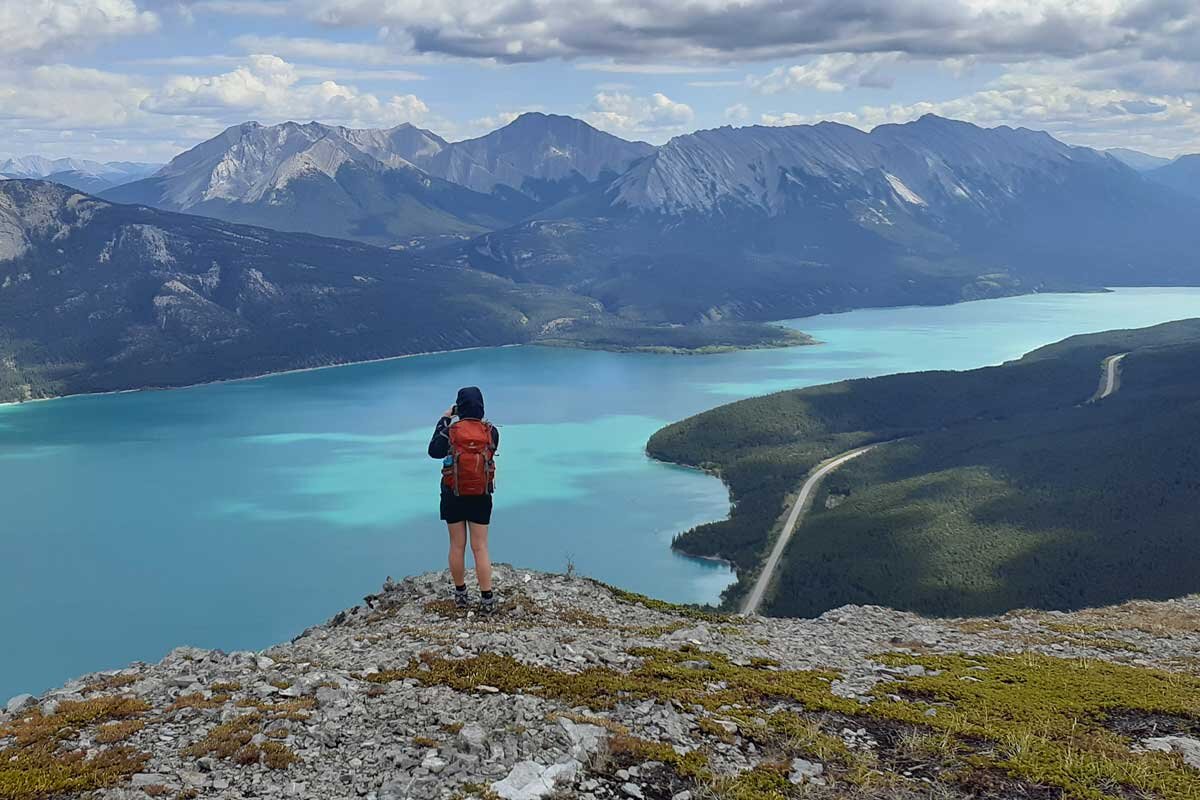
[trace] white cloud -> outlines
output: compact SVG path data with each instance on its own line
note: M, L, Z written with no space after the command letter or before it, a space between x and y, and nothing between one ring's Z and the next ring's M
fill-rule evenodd
M244 64L229 72L210 76L174 76L142 103L142 109L157 114L196 116L236 121L252 118L267 122L289 119L307 120L311 119L355 126L390 126L407 121L416 122L428 114L428 107L415 94L396 95L386 99L331 80L307 83L295 66L274 55L252 55L247 57Z
M287 1L280 2L276 0L201 0L190 5L191 9L218 14L266 17L278 17L293 13L293 9Z
M62 54L79 47L85 47L116 37L147 33L156 29L159 21L155 13L139 9L133 0L6 0L0 3L0 61L32 61Z
M601 92L596 93L590 110L584 114L584 119L597 128L622 136L646 136L657 139L686 131L695 118L694 110L687 104L674 101L662 93L654 93L647 97L639 97L623 92Z
M303 37L265 36L248 34L236 37L233 44L246 53L270 53L287 59L326 61L345 63L377 65L394 65L398 59L394 51L380 44L342 42Z
M737 103L728 107L724 111L724 116L726 120L737 122L743 122L749 119L751 115L751 111L749 107L742 103Z
M1127 146L1170 155L1196 151L1200 143L1200 107L1191 99L1168 95L1139 95L1119 89L1086 89L1061 80L1058 76L1012 72L985 89L945 101L868 106L850 112L816 113L777 112L761 114L761 122L770 125L812 124L827 119L868 130L878 124L906 122L929 113L989 126L1010 125L1045 130L1067 142L1100 148Z
M800 89L812 89L828 92L839 92L851 87L890 88L893 82L888 70L903 57L898 53L874 53L866 54L844 53L833 53L820 56L804 64L777 68L764 76L748 78L748 84L761 93L772 94Z

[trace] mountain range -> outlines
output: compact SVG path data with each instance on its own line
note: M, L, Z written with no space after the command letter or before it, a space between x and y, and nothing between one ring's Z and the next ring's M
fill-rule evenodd
M315 123L263 126L253 122L236 126L178 156L152 176L105 192L106 199L216 217L224 220L353 239L385 246L415 246L451 237L467 237L509 225L601 179L614 178L638 158L654 150L649 144L625 141L569 117L528 113L504 128L477 139L450 143L433 133L407 124L384 130L352 129Z
M562 290L516 285L500 277L358 243L231 224L199 217L106 202L57 184L31 180L0 181L0 402L73 393L183 384L418 352L528 341L540 335L553 320L600 317L593 302Z
M155 172L162 165L137 162L100 162L82 159L66 158L50 159L35 155L0 160L0 178L35 178L48 180L92 193L97 193L111 187L137 180Z
M354 239L375 245L436 251L436 258L526 283L552 285L599 300L610 312L640 321L682 323L732 319L772 319L863 306L945 302L1039 290L1099 288L1106 285L1190 283L1200 277L1193 258L1200 241L1194 221L1200 210L1185 158L1141 172L1129 166L1130 153L1109 154L1060 142L1046 133L1006 127L988 129L931 115L867 132L838 124L713 129L676 137L660 147L620 139L570 117L530 113L483 137L454 143L407 123L384 131L317 124L238 125L174 158L154 175L104 192L104 198L285 230Z
M1096 288L1106 285L1190 283L1200 278L1196 259L1200 203L1093 149L1069 146L1044 133L1004 127L990 129L929 115L908 124L879 126L869 133L833 122L809 126L722 128L676 137L611 182L571 197L517 226L486 234L460 249L460 257L477 268L523 280L561 285L594 296L615 312L671 321L724 318L777 318L866 306L946 302L1025 291Z
M1172 159L1145 153L1140 151L1127 148L1108 148L1104 152L1121 161L1132 168L1140 172L1147 172L1171 163Z
M1193 197L1200 198L1200 153L1182 156L1147 173L1150 179Z

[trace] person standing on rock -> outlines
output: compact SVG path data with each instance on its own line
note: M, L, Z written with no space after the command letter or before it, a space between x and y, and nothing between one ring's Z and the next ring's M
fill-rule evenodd
M469 598L466 586L465 549L469 536L481 598L481 611L491 614L495 609L496 601L492 584L492 568L488 547L488 530L492 513L495 469L494 459L499 443L499 431L484 418L484 403L481 391L476 387L465 387L459 390L456 401L439 419L428 448L429 457L443 460L441 487L440 518L447 523L450 538L449 566L454 586L454 602L460 608L468 606Z

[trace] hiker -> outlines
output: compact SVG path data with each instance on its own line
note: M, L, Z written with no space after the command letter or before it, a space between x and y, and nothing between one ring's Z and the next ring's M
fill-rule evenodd
M499 442L499 431L484 419L484 403L481 391L476 387L465 387L459 390L456 401L439 419L428 449L429 457L443 460L440 507L440 517L447 525L450 539L449 566L454 587L454 600L457 607L464 608L469 604L465 573L465 554L468 532L481 596L481 612L489 614L495 611L496 603L492 582L492 568L488 548L488 527L491 519L495 469L494 458Z

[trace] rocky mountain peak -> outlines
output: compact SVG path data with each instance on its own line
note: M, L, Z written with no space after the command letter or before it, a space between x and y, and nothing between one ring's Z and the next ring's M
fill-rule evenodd
M89 675L38 696L15 696L0 714L0 757L40 789L17 797L49 796L61 785L115 800L152 796L436 798L748 798L868 795L895 798L987 796L1081 796L1107 785L1106 768L1120 768L1131 792L1199 785L1200 741L1194 739L1200 681L1186 667L1200 645L1200 597L1077 612L1015 612L1000 619L934 620L876 607L843 607L811 620L732 617L657 601L581 578L499 566L495 580L502 605L494 617L455 607L447 597L448 575L433 573L385 583L381 591L288 642L260 652L227 652L181 647L159 662ZM994 741L1033 741L1040 755L1033 761L1016 758Z
M624 171L636 160L654 151L654 147L643 142L630 142L597 129L573 117L527 111L505 126L480 137L450 144L432 158L415 161L433 174L482 192L493 192L500 186L523 191L529 181L560 181L575 178L588 182L597 180L604 174L617 175Z
M1102 167L1112 161L1092 149L1068 146L1043 132L1005 127L989 128L928 114L910 123L881 125L869 132L827 121L813 125L724 127L676 137L612 185L608 194L613 203L671 214L708 213L735 205L775 215L783 212L798 189L814 178L857 196L881 196L913 206L987 204L1017 191L1019 183L1039 174L1055 181L1067 162L1085 162Z

